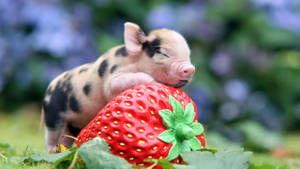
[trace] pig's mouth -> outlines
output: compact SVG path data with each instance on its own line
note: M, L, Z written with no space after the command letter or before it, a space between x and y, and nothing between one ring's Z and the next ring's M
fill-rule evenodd
M170 85L176 88L180 88L184 86L188 83L188 80L180 80L177 84L173 85Z
M170 86L171 86L175 88L180 88L186 85L189 81L187 80L181 80L177 83L175 84L163 83Z

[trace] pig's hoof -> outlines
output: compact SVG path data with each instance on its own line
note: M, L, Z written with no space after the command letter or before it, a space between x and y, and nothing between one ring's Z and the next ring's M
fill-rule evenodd
M49 153L51 154L63 152L67 150L68 150L68 148L62 144L59 144L57 145L51 149Z

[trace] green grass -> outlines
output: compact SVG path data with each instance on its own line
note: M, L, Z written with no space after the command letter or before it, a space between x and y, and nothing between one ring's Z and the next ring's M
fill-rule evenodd
M38 116L33 113L26 114L20 114L16 116L10 116L0 115L0 143L6 143L10 145L14 151L14 156L24 157L24 156L36 153L46 153L43 139L44 131L40 131L39 126L39 122L40 120ZM52 167L48 164L39 164L36 166L16 166L12 164L5 168L13 168L36 169L36 168L43 169L47 169ZM0 167L1 169L1 163Z
M13 156L23 157L27 155L38 153L45 154L44 137L44 130L40 131L39 126L40 118L34 113L24 113L24 112L17 115L11 116L4 115L0 113L0 143L8 143L12 147L15 152L13 152ZM266 163L265 162L278 165L286 165L291 169L295 169L300 168L300 134L290 134L286 136L286 148L291 151L295 153L295 156L286 158L277 159L271 156L271 153L255 153L251 158L251 162L258 164ZM15 165L9 163L4 165L3 160L1 165L1 156L0 158L0 169L20 168L31 169L45 169L52 168L51 164L39 164L35 166Z
M272 157L271 153L254 153L252 157L251 158L251 162L258 164L266 163L267 162L275 165L286 166L291 169L300 169L300 133L296 134L287 134L285 137L285 148L294 155L288 157L280 158L280 159Z

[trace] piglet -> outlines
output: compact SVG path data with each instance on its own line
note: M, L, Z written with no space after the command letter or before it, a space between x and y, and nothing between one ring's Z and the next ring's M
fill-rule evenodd
M195 67L191 64L190 57L190 49L184 38L178 33L174 31L166 29L161 29L153 31L147 37L137 24L125 22L124 38L125 44L112 48L100 57L94 62L82 65L78 67L63 73L54 79L47 88L45 96L43 100L42 113L46 126L45 139L47 152L54 151L61 137L65 135L77 136L80 130L89 123L104 106L113 98L125 90L140 84L147 83L154 81L170 85L177 88L182 87L190 81L195 71ZM70 147L74 140L67 138L62 141L65 146Z

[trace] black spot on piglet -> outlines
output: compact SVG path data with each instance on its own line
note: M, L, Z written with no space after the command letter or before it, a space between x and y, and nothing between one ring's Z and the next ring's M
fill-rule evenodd
M154 56L155 52L159 51L161 42L162 41L158 38L153 39L155 40L148 42L150 41L147 41L142 44L142 48L146 53L148 56L152 58Z
M88 71L88 68L86 67L82 68L81 68L79 72L80 75L82 73Z
M83 88L83 91L86 96L88 96L91 90L91 84L90 83L86 83Z
M108 66L108 62L106 58L105 60L103 60L99 67L98 72L99 76L102 77L103 77L106 70Z
M72 95L70 96L69 105L71 110L75 112L80 112L81 110L79 103L77 99L74 95Z
M110 70L110 73L114 73L118 67L119 66L115 64L115 65L112 66Z
M120 55L124 57L128 55L128 53L124 45L123 47L122 47L117 50L116 51L115 56L120 56Z
M54 129L60 126L63 120L61 114L66 112L68 108L67 106L68 102L68 94L72 89L72 87L70 83L66 82L62 83L63 82L59 81L55 88L51 90L50 91L50 87L47 92L47 97L51 97L49 101L43 101L43 110L44 108L46 126L50 128L50 129Z

